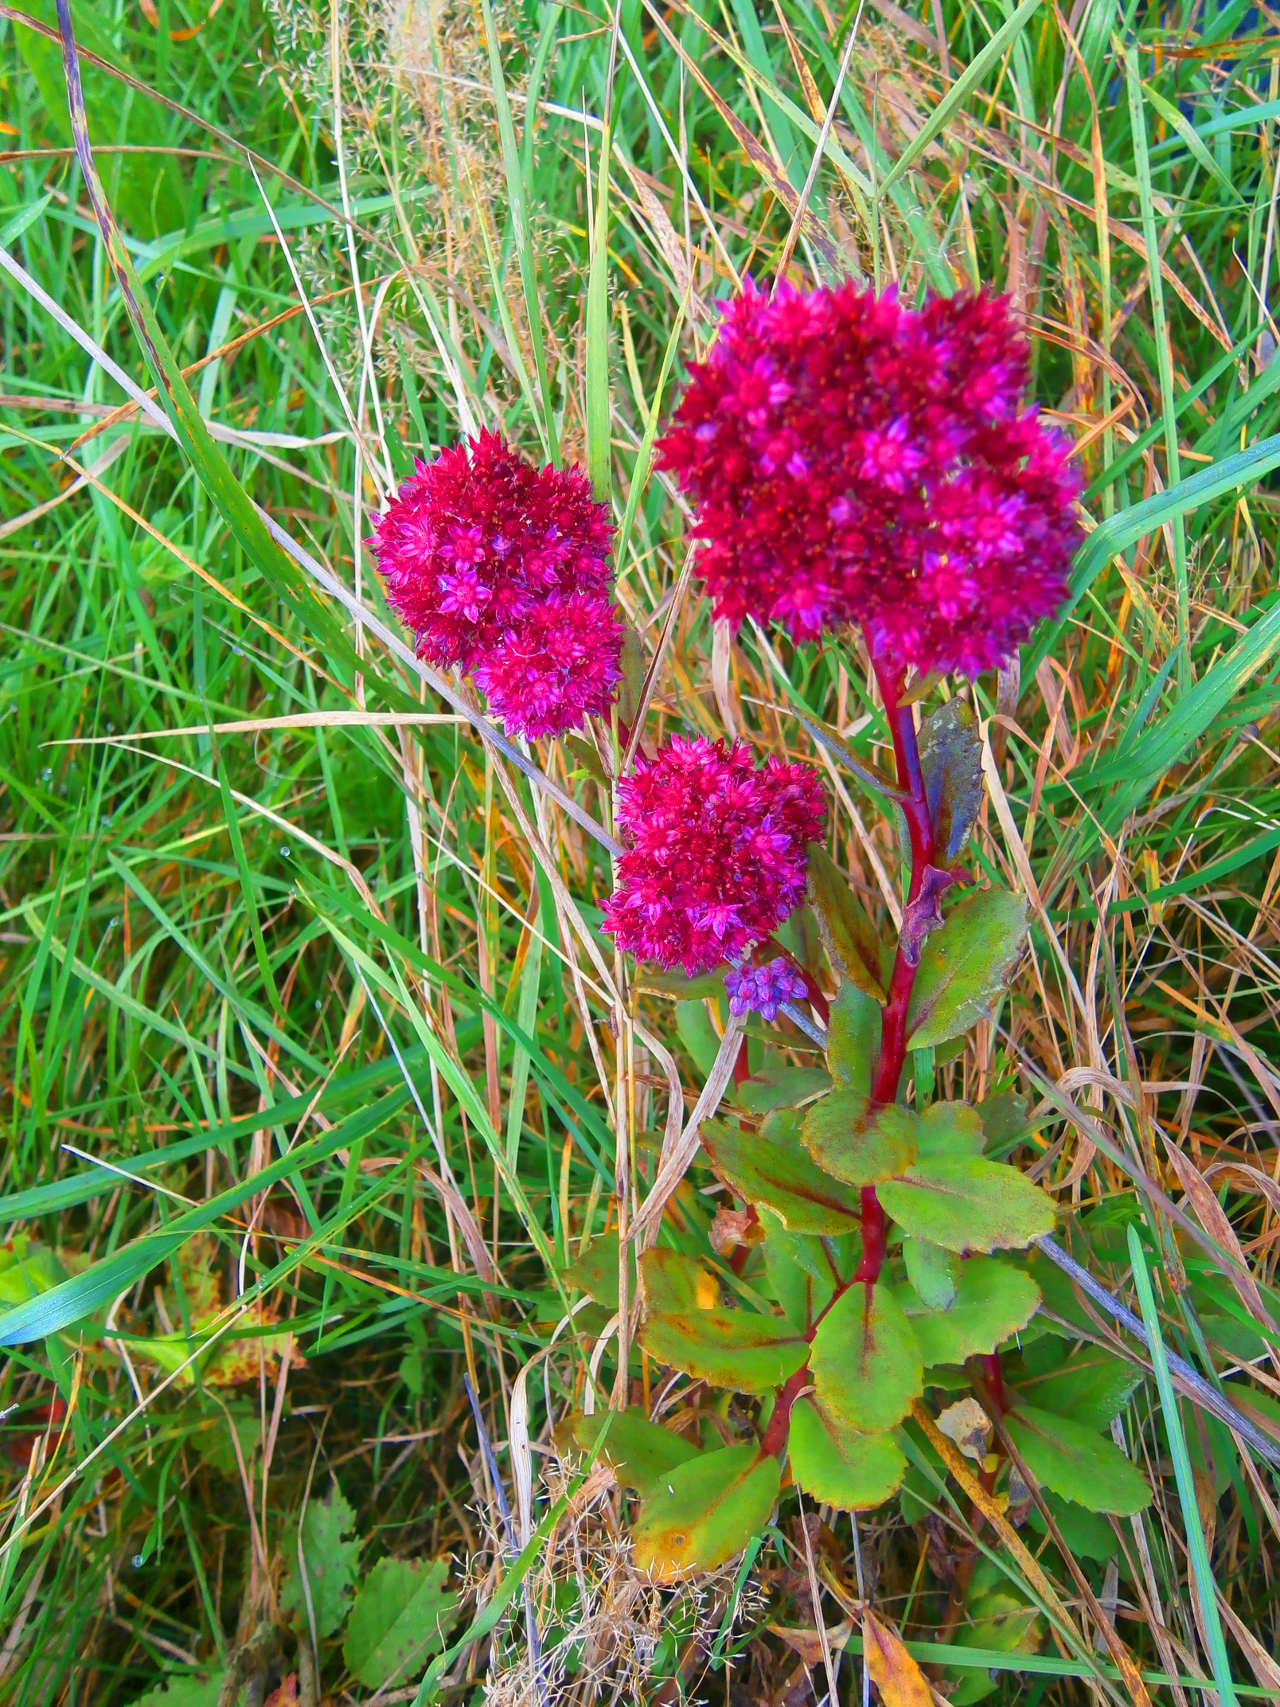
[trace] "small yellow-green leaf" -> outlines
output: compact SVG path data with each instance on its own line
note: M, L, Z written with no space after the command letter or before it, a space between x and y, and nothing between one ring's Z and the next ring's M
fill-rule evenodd
M802 1139L814 1161L827 1173L856 1187L878 1184L906 1171L917 1155L917 1117L899 1104L877 1106L858 1091L837 1089L808 1108L802 1123Z
M795 1482L815 1500L845 1510L871 1510L884 1502L901 1486L906 1459L890 1433L867 1434L852 1429L809 1397L803 1397L793 1407L789 1444L789 1460Z
M693 1259L661 1247L645 1253L641 1265L646 1315L640 1334L641 1343L651 1356L693 1376L742 1391L763 1392L782 1381L805 1362L805 1339L781 1317L722 1307L715 1277Z
M885 999L882 945L873 925L848 881L818 842L808 846L807 895L817 920L824 947L834 970L880 1003Z
M863 1094L869 1094L880 1048L882 1012L879 1002L861 990L852 982L844 980L830 1008L827 1042L828 1065L832 1076L838 1083Z
M647 1313L687 1309L711 1309L721 1302L719 1284L713 1272L695 1257L668 1247L656 1247L642 1255L640 1267L641 1286Z
M597 1237L579 1258L562 1271L561 1278L566 1288L580 1290L597 1302L617 1311L619 1300L619 1239L615 1231Z
M989 1012L1016 965L1026 933L1025 903L1022 897L1000 889L975 890L953 909L941 930L931 934L923 946L908 1015L908 1046L914 1048L939 1044L966 1031L976 1020Z
M1005 1424L1016 1447L1037 1480L1056 1493L1092 1511L1132 1517L1151 1503L1152 1494L1142 1475L1112 1441L1074 1420L1025 1405L1008 1414Z
M850 1287L825 1315L813 1339L810 1360L817 1403L848 1426L866 1433L882 1432L900 1421L922 1390L922 1359L910 1323L888 1286L858 1282Z
M641 1411L632 1408L614 1414L600 1455L613 1469L619 1482L635 1488L644 1497L662 1477L701 1454L698 1444L644 1417ZM607 1412L590 1416L580 1415L573 1419L572 1433L575 1444L584 1452L589 1453L609 1416Z
M994 1258L977 1256L962 1261L955 1300L948 1309L928 1309L911 1288L902 1288L898 1295L914 1331L926 1366L963 1363L966 1357L990 1353L1010 1335L1026 1325L1040 1304L1040 1291L1028 1275Z
M1142 1370L1096 1346L1086 1345L1061 1366L1044 1374L1018 1380L1017 1387L1023 1398L1037 1409L1059 1416L1065 1416L1087 1427L1101 1429L1108 1425L1142 1380Z
M834 1291L835 1279L831 1263L820 1239L810 1234L790 1232L768 1209L762 1209L760 1218L766 1232L763 1249L766 1272L773 1294L788 1322L800 1332L807 1332L829 1302Z
M789 1120L770 1121L762 1133L748 1133L726 1122L703 1122L702 1142L714 1167L747 1203L770 1209L790 1231L832 1235L853 1226L861 1216L858 1192L823 1172L801 1144Z
M778 1497L780 1478L778 1461L750 1444L707 1453L671 1472L645 1499L632 1533L635 1564L659 1582L671 1581L692 1570L713 1570L740 1552L767 1523Z
M960 1102L943 1101L934 1103L920 1115L916 1133L920 1158L982 1156L984 1147L984 1130L982 1122L974 1108Z
M956 1300L962 1259L952 1252L923 1240L908 1237L903 1240L902 1250L909 1283L928 1310L948 1311Z
M987 1253L995 1249L1025 1247L1054 1228L1054 1206L1048 1195L1010 1166L974 1157L923 1161L879 1187L879 1198L888 1215L908 1234L965 1255L972 1251Z
M821 1068L782 1067L747 1078L738 1088L738 1099L744 1108L757 1115L795 1106L830 1089L831 1077Z

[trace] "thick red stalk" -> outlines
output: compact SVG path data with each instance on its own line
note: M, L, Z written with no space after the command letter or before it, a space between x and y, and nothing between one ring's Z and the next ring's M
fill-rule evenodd
M910 838L911 872L906 905L916 901L922 888L925 869L934 862L934 834L925 790L911 705L901 704L905 672L876 665L876 670L894 746L898 782L907 797L901 802ZM887 999L882 1015L881 1049L872 1088L873 1099L881 1104L896 1101L906 1055L907 1019L916 970L898 943ZM886 1259L888 1222L874 1187L864 1187L861 1194L863 1252L850 1284L876 1284ZM809 1380L807 1363L779 1389L774 1409L762 1441L763 1451L780 1457L786 1446L792 1405ZM837 1286L831 1304L848 1288Z
M921 767L911 706L901 704L905 676L901 668L890 669L876 664L876 672L894 745L897 779L907 797L901 802L910 838L911 868L907 905L918 899L926 867L933 863L934 836ZM872 1088L873 1101L888 1104L896 1100L906 1054L907 1020L916 967L909 961L900 940L896 953L886 1004L882 1012L881 1049ZM885 1259L886 1227L884 1213L873 1186L862 1191L863 1254L855 1279L876 1283Z

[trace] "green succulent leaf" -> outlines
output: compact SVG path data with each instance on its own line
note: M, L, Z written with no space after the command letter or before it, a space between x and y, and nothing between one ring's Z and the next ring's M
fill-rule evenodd
M597 1237L582 1255L562 1271L561 1278L566 1288L583 1291L596 1302L616 1312L619 1304L619 1235L614 1231Z
M1024 1246L1053 1230L1055 1206L1046 1194L1011 1166L972 1157L923 1161L879 1187L879 1198L888 1215L908 1234L963 1254Z
M820 1240L811 1234L790 1232L768 1209L761 1210L761 1220L766 1230L763 1250L766 1272L772 1292L790 1325L802 1333L807 1332L831 1299L835 1284L832 1265Z
M1037 1480L1055 1493L1094 1512L1132 1517L1151 1503L1152 1494L1140 1472L1109 1438L1100 1435L1080 1422L1026 1405L1007 1415L1005 1424L1016 1448Z
M825 1315L813 1339L810 1360L817 1404L848 1427L867 1433L882 1432L900 1421L922 1389L922 1359L910 1323L888 1285L860 1283L850 1286Z
M1018 1390L1028 1403L1040 1410L1069 1418L1087 1427L1099 1430L1107 1426L1141 1382L1142 1370L1094 1346L1087 1345L1058 1369L1044 1375L1018 1380Z
M783 1067L752 1076L738 1087L738 1100L748 1112L759 1115L794 1106L822 1093L830 1087L831 1079L827 1072L819 1068Z
M612 1468L620 1483L635 1488L643 1497L666 1475L700 1455L701 1449L697 1443L645 1418L639 1410L630 1409L614 1413L600 1455ZM572 1419L572 1439L582 1452L590 1453L609 1415L606 1411L589 1416L579 1415Z
M1085 1509L1075 1502L1061 1498L1046 1490L1045 1502L1066 1544L1074 1555L1103 1562L1122 1553L1121 1543L1110 1523L1101 1515ZM1038 1509L1033 1505L1027 1517L1028 1526L1038 1534L1047 1534L1047 1526Z
M817 919L824 948L834 970L879 1003L886 998L882 945L873 925L849 883L819 843L811 843L808 848L807 891L809 902Z
M791 1120L770 1121L760 1134L745 1132L729 1122L703 1122L701 1140L714 1168L746 1202L771 1210L791 1232L838 1234L856 1223L860 1216L860 1203L857 1191L824 1173L802 1145Z
M906 1465L905 1457L890 1432L866 1434L852 1429L808 1396L797 1401L792 1411L789 1444L789 1464L796 1483L815 1500L845 1510L870 1510L880 1505L900 1488Z
M702 1454L697 1461L677 1467L648 1493L632 1531L633 1553L636 1566L663 1583L692 1570L712 1570L738 1554L767 1523L778 1496L780 1481L779 1461L749 1444Z
M367 1689L377 1690L395 1682L405 1682L420 1675L430 1655L439 1649L456 1618L457 1596L448 1590L448 1561L385 1559L377 1562L361 1585L349 1619L343 1645L343 1658L348 1668Z
M809 1107L804 1116L801 1131L803 1143L822 1171L857 1187L877 1184L905 1171L916 1158L918 1117L898 1104L875 1105L858 1090L836 1090Z
M940 866L954 865L964 847L981 808L983 792L981 745L975 714L968 703L955 696L923 719L918 736L920 763L934 832L935 862Z
M969 893L949 914L942 929L929 935L923 947L908 1014L908 1048L939 1044L964 1032L990 1010L1016 965L1026 933L1025 902L1022 897L996 888Z
M928 1311L948 1311L956 1300L962 1260L956 1253L917 1238L906 1237L902 1249L909 1283Z
M932 1103L919 1117L916 1132L920 1159L974 1156L981 1156L984 1148L984 1132L982 1123L975 1109L961 1102L945 1101Z
M846 979L841 984L830 1009L827 1039L827 1056L830 1073L837 1083L865 1095L869 1093L880 1049L882 1016L881 1004Z
M692 1259L661 1247L644 1254L640 1266L647 1314L639 1336L645 1350L661 1362L714 1384L748 1392L763 1392L783 1381L806 1361L805 1339L780 1317L721 1307L713 1275Z
M949 1309L929 1309L905 1287L897 1294L911 1323L926 1366L962 1363L967 1357L990 1353L1013 1333L1025 1326L1040 1305L1040 1291L1027 1274L994 1258L978 1256L962 1261L955 1299Z

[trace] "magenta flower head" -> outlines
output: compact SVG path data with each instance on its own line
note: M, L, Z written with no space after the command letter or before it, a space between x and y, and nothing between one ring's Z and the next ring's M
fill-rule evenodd
M917 311L849 285L804 293L786 286L770 300L750 286L727 310L721 332L706 361L696 365L672 426L659 445L661 460L696 501L701 570L719 617L781 621L798 640L838 622L861 622L875 654L896 665L973 674L1005 662L1037 621L1059 606L1078 533L1072 507L1081 484L1067 462L1067 444L1022 404L1028 380L1028 348L1005 299L983 294L930 300Z
M614 934L619 947L669 970L680 963L691 977L727 959L737 959L750 944L764 939L803 899L808 843L820 833L826 811L816 774L804 766L771 759L758 769L744 740L726 744L676 736L652 758L638 757L634 774L619 782L618 826L628 846L618 863L618 886L607 905L604 929Z
M623 630L620 615L606 594L599 592L556 593L532 608L475 667L474 676L492 711L503 718L507 730L532 738L582 727L585 713L607 714L619 678Z
M419 462L379 519L373 543L391 607L416 637L418 653L436 665L470 670L509 729L528 735L557 734L582 724L585 713L606 713L619 675L622 625L610 602L612 530L607 505L595 502L588 481L579 469L537 468L492 432L483 431L471 441L445 450L429 465Z

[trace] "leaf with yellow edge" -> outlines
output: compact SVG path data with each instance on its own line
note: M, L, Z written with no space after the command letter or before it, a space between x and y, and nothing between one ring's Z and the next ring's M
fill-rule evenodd
M817 1402L850 1428L873 1434L893 1427L909 1410L913 1399L921 1392L923 1367L920 1350L908 1319L886 1284L855 1283L828 1309L813 1338L810 1361Z
M885 1707L932 1707L932 1697L928 1683L915 1659L910 1655L900 1637L866 1608L863 1613L864 1658L870 1678L876 1685Z
M901 1484L907 1461L890 1433L868 1433L852 1430L810 1398L802 1397L792 1410L788 1457L795 1482L816 1501L844 1510L872 1510L890 1497Z
M778 1461L751 1443L703 1454L659 1480L643 1503L632 1533L635 1564L659 1582L671 1581L692 1570L713 1570L740 1552L768 1521L779 1493L780 1473Z
M897 1104L878 1106L856 1090L837 1089L807 1108L801 1130L804 1145L819 1168L854 1187L876 1185L904 1172L917 1157L916 1115Z

